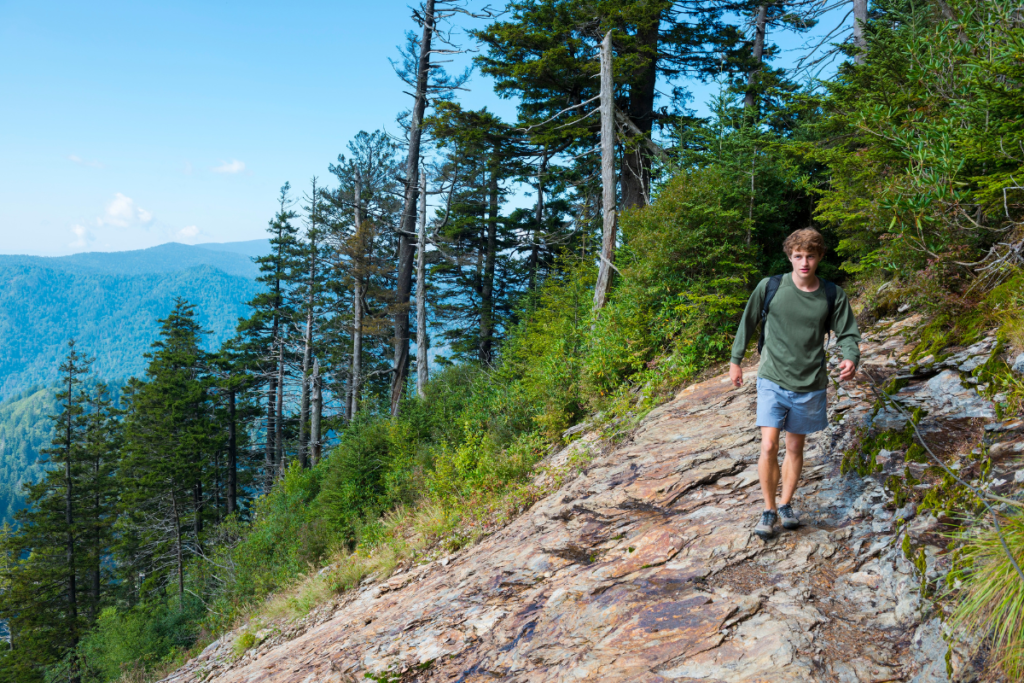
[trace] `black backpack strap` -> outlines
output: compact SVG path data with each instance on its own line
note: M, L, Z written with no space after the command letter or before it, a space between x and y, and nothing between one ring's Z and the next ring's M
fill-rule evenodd
M766 287L765 295L760 318L760 329L757 347L758 353L761 354L765 341L766 322L770 304L778 290L782 280L783 275L774 275L769 278Z

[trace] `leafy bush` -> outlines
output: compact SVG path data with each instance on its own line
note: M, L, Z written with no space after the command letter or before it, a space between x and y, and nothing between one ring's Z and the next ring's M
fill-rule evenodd
M139 663L148 668L167 662L195 642L199 624L206 611L202 602L194 598L189 598L179 605L176 599L163 603L146 605L123 611L110 607L103 610L98 619L96 627L87 633L80 642L78 650L85 683L103 682L118 679L127 663Z

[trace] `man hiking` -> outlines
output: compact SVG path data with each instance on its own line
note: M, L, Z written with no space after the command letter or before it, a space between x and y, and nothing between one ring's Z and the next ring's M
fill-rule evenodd
M799 482L806 435L827 427L826 398L828 379L825 363L824 341L830 330L835 332L843 356L838 380L845 381L854 377L859 359L860 336L853 311L845 292L833 283L818 278L815 273L825 251L824 239L816 229L808 228L795 231L784 241L783 248L793 267L792 273L763 279L754 290L746 306L731 352L730 379L736 388L743 384L742 360L748 343L760 321L761 329L758 348L761 355L757 381L757 425L761 428L762 442L758 470L765 506L754 532L764 540L773 538L778 520L786 530L799 527L799 519L791 504ZM782 495L776 508L776 495L781 473L777 458L781 430L786 430L786 455L781 469Z

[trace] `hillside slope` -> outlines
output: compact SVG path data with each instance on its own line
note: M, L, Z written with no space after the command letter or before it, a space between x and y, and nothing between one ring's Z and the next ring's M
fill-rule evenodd
M852 385L830 390L834 426L810 438L799 504L806 526L763 544L750 531L762 504L757 484L758 430L753 426L755 395L752 368L742 389L734 390L724 375L688 388L650 414L626 442L613 446L590 434L553 457L555 465L580 448L594 455L586 471L478 545L429 564L402 568L381 583L371 579L297 623L254 624L223 636L165 682L356 681L370 673L379 680L434 681L680 681L945 681L947 646L939 620L929 618L920 575L904 554L896 518L908 519L909 542L923 553L929 581L946 569L935 517L916 516L913 504L895 511L880 481L903 467L901 452L879 454L882 470L871 476L840 475L840 460L865 426L899 427L903 418L890 407L877 412L865 372ZM899 393L901 403L929 410L920 427L943 456L954 456L980 442L1004 441L991 452L1020 452L1022 420L993 422L993 405L960 381L960 374L980 365L994 349L993 337L931 365L919 365ZM864 336L862 369L879 381L902 372L911 347L903 334L921 321L916 316L897 323L886 321ZM973 666L967 646L956 645L949 662L961 674ZM256 644L238 658L236 641L248 628ZM1015 459L996 461L994 476L1005 476Z
M0 403L0 522L12 520L15 512L21 507L23 499L21 492L23 483L38 481L45 469L39 457L39 450L48 446L52 436L52 426L47 416L59 412L54 391L50 389L37 388Z

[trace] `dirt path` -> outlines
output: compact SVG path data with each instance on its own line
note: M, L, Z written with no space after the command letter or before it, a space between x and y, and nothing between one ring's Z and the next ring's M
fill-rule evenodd
M841 456L865 421L900 423L896 414L872 415L873 398L864 383L848 387L830 400L838 425L809 439L799 507L806 525L765 544L749 532L762 506L757 481L758 430L754 426L754 372L739 391L722 376L688 388L650 414L629 441L613 448L585 439L596 455L585 473L544 499L498 533L449 558L397 574L382 584L365 585L342 600L335 611L291 639L272 638L235 661L230 633L169 678L168 683L211 680L220 683L354 681L388 672L404 681L586 681L652 683L656 681L749 682L945 681L947 648L938 620L923 621L919 578L894 539L894 517L907 517L913 538L927 540L936 520L913 517L913 506L893 513L878 479L838 475ZM949 425L980 435L995 413L973 389L951 385L942 367L934 367L904 388L900 395L930 409L924 428L937 435ZM899 371L909 349L901 335L914 318L874 332L865 339L863 367L881 376ZM941 571L940 548L926 545L930 572ZM991 339L964 357L970 362L990 352ZM902 469L902 454L889 454L885 467ZM950 663L957 672L968 664L956 650Z

